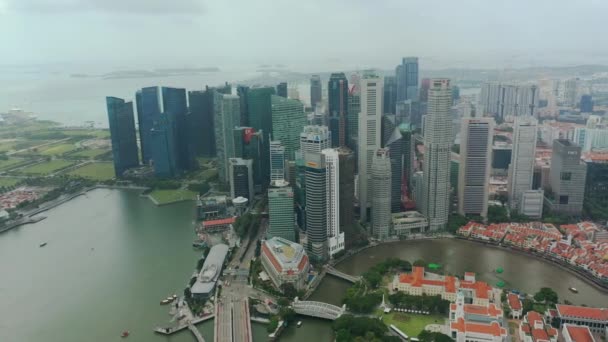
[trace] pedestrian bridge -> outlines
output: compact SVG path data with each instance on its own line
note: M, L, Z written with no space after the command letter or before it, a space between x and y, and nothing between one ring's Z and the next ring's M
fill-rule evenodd
M363 278L360 276L353 276L342 272L338 270L331 266L327 265L326 267L325 265L326 273L335 276L352 283L355 283L361 280Z
M292 307L297 314L332 320L339 318L346 310L346 304L340 307L326 303L314 301L301 301L296 297L292 305Z

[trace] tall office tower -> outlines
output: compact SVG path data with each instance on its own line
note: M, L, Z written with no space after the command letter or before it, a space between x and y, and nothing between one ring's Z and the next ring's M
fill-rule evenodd
M217 112L214 119L215 123L215 136L217 153L218 173L220 181L225 182L229 180L228 159L235 157L234 150L234 145L233 132L234 128L239 126L240 120L240 98L236 95L222 95L222 102L221 110Z
M356 85L352 85L350 89L349 88L347 107L347 140L347 144L355 153L355 157L357 154L358 142L358 132L359 116L361 105L360 99L361 101L359 86L358 84Z
M322 85L321 80L319 75L313 75L310 80L310 96L311 106L314 110L317 106L317 105L321 103L322 99Z
M382 112L383 78L368 72L363 77L360 82L361 95L361 107L359 116L358 143L358 195L361 221L366 223L367 219L368 197L371 193L371 189L372 185L370 181L371 167L374 154L381 146L381 126Z
M404 57L401 64L397 66L396 71L397 95L396 101L413 100L417 99L418 95L418 57Z
M402 208L402 198L407 195L410 187L411 179L413 172L413 157L414 153L411 127L408 123L403 123L394 129L385 146L389 149L389 155L391 162L391 212L396 213L400 212Z
M386 145L389 139L397 126L396 119L396 115L390 114L383 114L382 116L381 129L381 139L382 147L386 147L388 145Z
M292 187L284 180L279 180L275 181L272 181L268 190L269 225L266 238L281 237L295 243L296 239L294 205L294 195Z
M422 201L422 213L428 218L430 230L445 229L450 209L449 203L450 195L450 163L452 140L451 129L451 116L450 109L452 104L450 83L450 79L432 79L428 96L428 107L424 125L424 141L425 151L423 169L423 184L424 190Z
M332 145L332 136L327 126L310 125L308 126L304 126L300 135L300 151L303 157L305 152L313 152L320 153L322 150L330 148Z
M349 95L348 81L344 73L332 73L328 83L328 124L332 134L332 146L345 146L348 140L349 127L347 126L349 121L348 101Z
M397 81L396 76L386 76L384 79L384 95L383 114L396 114L397 92Z
M354 220L354 186L355 162L354 153L349 149L345 147L337 148L339 161L339 216L340 232L344 232L345 248L351 248L353 241L353 236L348 232L352 232Z
M239 96L240 102L240 125L243 126L248 126L249 124L248 119L249 121L249 116L247 100L247 95L249 91L250 88L248 86L240 85L238 86L237 87L237 95Z
M274 181L285 180L286 167L285 164L285 148L280 141L270 141L270 178L271 182Z
M460 141L460 163L459 167L458 210L462 216L477 215L487 218L490 171L491 167L492 148L493 138L494 120L490 118L469 118L462 118Z
M268 159L264 157L268 151L265 150L264 135L262 131L255 131L255 129L251 127L237 127L233 129L234 157L239 158L252 160L253 168L254 189L256 193L261 193L266 189L268 184L264 181L269 178L268 176L269 172L269 166L264 161Z
M377 149L373 157L371 173L371 182L373 186L372 195L372 208L371 212L372 230L373 234L379 239L383 240L388 238L390 230L390 225L392 220L391 211L391 162L388 149Z
M286 98L288 97L288 86L286 82L282 82L278 84L276 88L276 92L277 96L283 97Z
M190 91L188 94L190 115L193 116L193 123L190 128L193 132L194 147L196 154L202 156L210 158L216 156L215 125L214 118L221 109L222 103L222 94L230 94L231 89L228 85L220 88L207 87L204 91Z
M231 196L233 199L240 196L246 198L251 202L254 195L253 170L252 160L239 158L229 158L229 179Z
M272 139L281 141L285 148L287 160L294 160L295 156L295 152L298 148L299 144L299 136L307 122L306 114L304 112L303 104L297 100L289 99L274 95L271 98L272 132Z
M427 102L428 100L428 93L430 86L430 79L428 78L424 78L421 80L421 84L419 100L422 102Z
M171 178L176 176L179 174L180 170L177 164L177 150L176 133L174 121L174 117L163 113L159 117L155 122L154 126L150 132L151 157L150 162L153 166L156 177L163 178Z
M546 197L551 207L551 211L572 215L580 215L582 212L585 189L586 171L586 164L581 161L581 147L573 143L566 139L557 139L553 141L553 151L551 159L550 178L550 191L546 192Z
M458 86L454 85L452 87L452 101L454 105L460 98L460 89Z
M271 96L275 94L275 89L272 87L260 87L258 88L250 88L247 94L247 103L249 115L248 121L250 126L258 130L263 130L264 132L266 141L270 141L269 137L272 133L272 117Z
M191 120L189 119L188 114L186 90L182 88L177 88L161 87L163 107L163 114L169 116L173 117L173 122L175 125L176 157L177 166L180 171L191 170L196 168L195 152L192 143L191 131L188 124Z
M577 102L577 98L579 83L577 78L573 78L571 79L567 79L564 83L564 87L562 99L562 105L572 107L576 106Z
M519 203L524 192L532 189L532 185L537 137L537 119L528 117L517 117L514 123L512 139L513 145L509 170L509 202L512 209L520 209Z
M106 97L107 112L111 137L113 161L115 174L117 178L121 178L123 174L128 168L139 166L139 154L137 146L137 139L132 102L126 102L122 99L114 97Z
M140 142L142 163L148 165L152 157L152 143L150 135L154 125L154 121L158 119L161 113L160 102L160 97L158 87L146 87L136 92L136 101Z
M608 160L605 154L588 154L585 159L587 171L584 198L584 208L586 213L588 213L599 220L608 220L608 211L605 210L608 208Z
M482 87L479 102L481 115L486 114L492 114L496 119L501 121L505 119L509 116L530 116L535 117L538 106L539 98L539 91L537 85L518 85L495 83L485 83Z
M305 207L307 243L306 247L308 255L315 260L320 261L326 260L328 255L327 230L327 213L326 172L325 159L321 153L304 152L305 168Z
M333 257L337 253L345 249L344 233L340 228L340 215L339 211L341 198L340 197L340 169L339 152L335 149L324 149L322 152L326 169L325 177L326 189L326 214L327 230L328 252L329 257Z
M593 105L594 107L593 99L591 95L586 94L581 96L580 105L580 112L583 113L592 113L593 111Z

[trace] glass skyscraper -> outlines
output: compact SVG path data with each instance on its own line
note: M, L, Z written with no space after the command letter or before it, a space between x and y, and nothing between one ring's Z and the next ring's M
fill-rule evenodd
M417 99L418 93L418 57L404 57L401 64L397 66L396 71L397 94L396 101L413 100Z
M177 168L181 171L194 169L196 165L194 146L193 147L191 138L193 133L189 128L188 123L192 121L188 118L188 112L186 94L186 90L182 88L176 88L162 87L163 114L172 118L168 121L173 125L176 149L175 148Z
M332 73L328 85L328 125L332 135L332 146L345 146L348 142L348 132L349 132L347 124L349 111L348 113L349 86L348 81L344 73Z
M152 158L152 149L151 132L153 128L155 120L159 118L161 112L160 105L160 96L158 87L146 87L136 92L136 101L140 142L142 162L147 165Z
M306 115L304 112L303 104L297 100L289 99L274 95L271 95L271 102L272 130L272 136L273 140L279 140L285 148L286 158L293 161L295 157L295 151L299 148L300 142L300 134L307 121Z
M107 111L111 136L113 160L115 173L116 177L120 177L129 168L139 166L139 159L137 145L137 139L134 119L133 106L132 102L126 102L122 99L114 97L106 97Z

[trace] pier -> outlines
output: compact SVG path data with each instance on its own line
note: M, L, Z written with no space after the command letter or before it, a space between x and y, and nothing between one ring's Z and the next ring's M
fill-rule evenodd
M216 316L213 314L191 320L190 320L175 327L156 327L154 330L156 333L164 335L171 335L175 333L183 330L187 328L190 329L197 339L199 341L205 341L200 332L196 329L195 325L214 318ZM194 329L190 328L191 325ZM200 335L200 340L199 338Z

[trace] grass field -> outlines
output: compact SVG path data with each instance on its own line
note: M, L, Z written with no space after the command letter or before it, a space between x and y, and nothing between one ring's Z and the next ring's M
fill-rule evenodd
M99 181L108 180L114 178L115 176L114 168L112 163L91 163L75 169L69 172L68 171L68 175L78 176L95 180Z
M96 158L96 157L106 153L110 150L104 149L86 149L70 154L70 157L87 158Z
M0 187L14 186L15 185L20 181L22 180L18 178L0 177Z
M97 138L107 138L111 135L110 134L109 130L99 130L79 129L75 129L71 130L62 130L61 133L62 133L69 136L83 136L87 135L89 136L93 136Z
M24 159L10 158L7 160L0 160L0 171L8 170L9 169L19 164L24 162Z
M74 164L73 162L64 160L52 160L50 161L41 163L30 166L20 171L21 173L28 174L37 174L41 175L45 174L49 174Z
M193 191L188 190L176 189L172 189L168 190L154 190L148 195L155 200L159 205L172 203L184 200L192 200L196 198L197 193Z
M382 319L386 326L394 325L410 337L416 337L422 332L427 325L432 324L443 324L446 317L438 315L421 315L397 312L393 311L385 315L382 310L377 310L376 314L383 317Z
M76 149L76 145L67 143L63 144L53 145L43 149L40 153L40 154L49 156L54 155L61 155L68 152L72 151Z
M9 151L13 150L18 143L18 142L13 140L11 141L5 140L1 142L0 143L0 153L8 152Z

